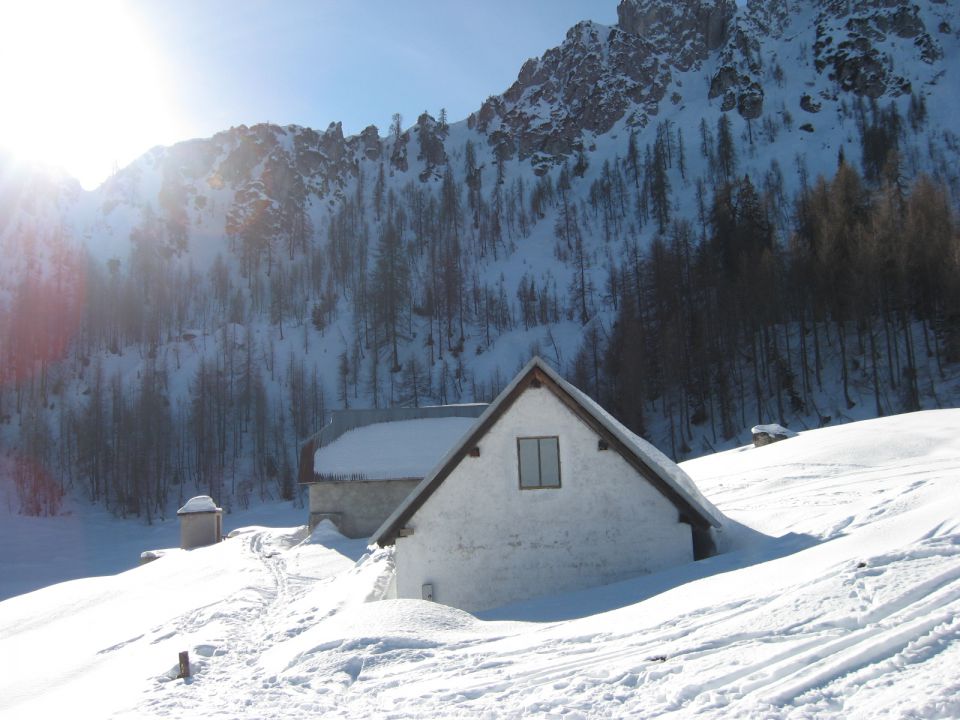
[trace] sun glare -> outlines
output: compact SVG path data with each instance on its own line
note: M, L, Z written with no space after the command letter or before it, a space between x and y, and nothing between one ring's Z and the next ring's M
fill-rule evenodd
M149 35L138 22L132 6L119 0L26 0L22 2L0 2L0 102L0 143L19 159L60 167L91 189L107 177L113 167L126 164L156 144L172 142L180 137L180 124L173 106L163 63L151 46Z

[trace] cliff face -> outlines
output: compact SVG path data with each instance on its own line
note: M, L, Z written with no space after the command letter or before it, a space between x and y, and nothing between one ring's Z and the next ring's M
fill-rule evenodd
M912 61L930 65L943 58L943 51L934 34L948 36L952 26L947 18L941 17L932 30L928 28L920 12L920 6L901 0L886 0L882 2L822 0L816 20L816 39L813 45L815 68L835 82L838 90L877 99L887 94L897 95L911 92L912 86L907 68L899 67L894 59L906 47ZM947 3L940 0L933 5L940 5L947 11Z
M502 95L489 98L470 119L470 126L485 134L500 157L529 159L539 172L581 148L585 134L602 135L623 119L633 128L643 128L661 111L664 100L679 104L685 95L680 78L695 72L706 75L710 100L718 99L721 112L735 111L747 121L763 117L766 83L783 83L784 67L771 67L776 45L802 44L812 48L812 68L840 92L873 98L911 92L910 69L918 63L934 64L944 56L935 35L950 36L956 11L940 0L929 1L925 12L904 0L865 1L823 0L813 8L786 0L750 0L742 9L732 0L664 2L660 0L621 0L616 28L585 22L571 29L562 45L524 64L516 82ZM797 104L807 93L798 87L795 94ZM816 101L805 101L804 109L816 107Z
M700 68L710 55L727 44L736 10L733 0L721 0L711 3L694 1L667 4L658 0L623 0L618 7L618 25L612 28L585 21L570 29L562 45L523 65L516 82L501 96L490 98L470 120L470 125L489 135L491 144L502 156L529 159L541 173L559 158L581 149L583 133L602 135L624 118L631 127L643 129L657 112L679 74Z
M618 8L618 27L625 31L646 39L657 54L665 55L676 68L685 71L706 60L710 53L723 47L729 39L731 24L737 12L735 0L715 0L708 2L697 0L682 0L672 3L665 3L660 0L622 0Z
M469 126L487 135L491 144L501 156L528 159L542 172L554 160L580 148L583 133L603 134L625 115L631 124L644 127L657 108L671 82L671 68L644 38L618 29L584 21L571 29L562 45L547 52L540 59L530 60L523 66L516 82L501 96L489 98L468 121Z

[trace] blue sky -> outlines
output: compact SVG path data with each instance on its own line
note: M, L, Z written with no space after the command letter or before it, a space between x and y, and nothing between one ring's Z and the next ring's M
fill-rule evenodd
M342 121L346 134L358 132L372 122L385 132L393 113L400 112L408 125L425 109L435 115L445 106L451 120L462 119L489 95L505 90L514 79L523 61L561 42L567 29L583 18L611 24L616 20L616 0L487 0L475 3L452 1L329 0L270 2L251 0L169 0L139 3L162 53L174 65L178 97L187 127L196 135L206 135L234 124L259 122L296 123L324 129L330 121Z
M615 24L617 0L485 0L480 4L451 0L273 0L32 0L21 2L0 0L0 102L0 151L17 159L60 167L90 189L152 147L210 135L235 125L268 122L326 128L333 121L342 121L345 134L357 133L372 122L386 135L393 113L400 112L407 127L425 110L436 116L445 107L451 121L463 119L490 95L502 92L513 82L523 62L560 43L568 29L582 19Z

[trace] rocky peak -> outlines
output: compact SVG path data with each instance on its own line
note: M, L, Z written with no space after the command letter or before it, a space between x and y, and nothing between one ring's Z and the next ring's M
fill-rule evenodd
M672 84L674 69L682 72L698 66L712 54L729 45L737 14L736 0L621 0L618 10L619 25L610 27L587 21L570 28L562 45L524 63L516 82L502 95L489 98L467 123L485 134L499 158L530 158L539 173L581 148L584 133L604 134L623 118L634 127L643 127L660 109L660 104ZM749 68L736 63L714 83L717 94L724 95L725 109L738 108L743 115L756 118L762 111L762 92Z
M710 52L718 49L724 45L729 35L731 20L736 16L737 8L734 0L677 0L673 2L662 0L621 0L618 9L618 26L621 30L641 37L652 43L658 53L666 53L677 68L684 71L706 58Z
M777 38L782 37L790 17L790 12L788 0L747 0L746 7L746 18L748 23L756 32L768 37Z
M379 132L376 126L371 124L360 133L359 140L364 155L368 160L375 161L379 160L381 155L381 141L379 136Z
M738 13L729 24L727 40L719 50L717 68L711 78L708 97L721 99L720 109L724 112L735 109L744 118L750 120L760 117L763 111L764 92L762 83L763 71L759 37L776 37L781 35L789 17L783 0L749 0L745 13Z
M911 40L918 60L928 65L942 57L942 50L926 26L919 12L918 6L905 0L884 0L880 2L869 2L865 0L821 0L816 25L816 41L814 45L815 65L818 72L826 72L841 90L873 98L877 98L888 93L899 94L911 92L911 83L895 68L891 46L899 39Z
M656 113L658 104L670 83L670 66L660 60L649 41L637 35L592 22L581 22L568 32L563 44L546 52L541 58L527 61L521 70L517 80L503 95L489 98L467 123L486 134L501 158L517 155L522 159L531 158L539 173L580 146L583 131L603 134L628 113L631 124L645 126L649 115Z

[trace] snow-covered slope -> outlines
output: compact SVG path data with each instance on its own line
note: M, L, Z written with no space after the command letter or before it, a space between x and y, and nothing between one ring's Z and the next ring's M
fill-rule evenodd
M960 716L960 501L960 410L911 414L814 431L761 449L743 448L687 462L683 467L728 518L721 555L689 566L592 590L545 598L489 612L482 618L422 601L378 601L392 567L388 550L365 554L362 542L346 541L324 524L308 539L302 529L249 528L214 548L169 553L153 563L116 576L65 583L0 603L0 714L6 719L69 715L82 718L133 717L504 717L891 717L950 718ZM188 681L175 679L177 652L190 650L196 675Z
M581 23L570 29L562 44L529 61L502 94L477 102L477 112L448 122L440 112L350 136L335 122L323 130L261 124L154 149L90 193L73 182L11 170L0 157L0 444L18 470L18 501L25 513L56 513L61 487L77 491L123 515L163 517L175 509L173 495L207 493L228 510L254 498L292 497L299 448L334 408L489 401L534 353L553 365L622 421L677 459L746 441L748 427L773 420L796 429L918 408L955 406L960 398L960 321L947 292L923 291L955 251L930 259L899 238L950 225L949 210L960 200L960 138L954 129L960 86L960 5L936 0L620 0L616 26ZM798 216L820 176L833 177L841 155L847 165L871 172L870 190L893 181L903 216L911 181L924 172L944 189L947 219L911 233L892 229L891 257L872 257L884 271L855 273L885 287L866 300L821 306L830 284L787 272L803 224ZM696 264L722 254L726 271L738 267L738 243L771 251L745 259L749 279L730 283L754 296L745 311L710 284L724 274L710 267L698 275ZM725 210L751 209L760 240L724 225ZM892 218L878 215L865 224L871 236ZM832 287L862 289L873 285L840 279ZM852 249L841 246L832 265L841 268Z

